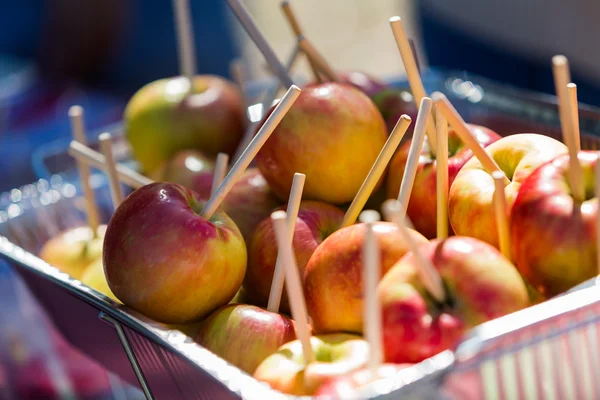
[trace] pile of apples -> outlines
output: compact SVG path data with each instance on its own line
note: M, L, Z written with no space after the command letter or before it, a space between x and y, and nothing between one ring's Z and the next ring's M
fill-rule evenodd
M42 258L80 279L85 268L95 272L92 286L156 321L175 326L193 325L196 342L283 393L345 398L362 386L453 347L468 329L558 294L597 274L598 206L594 189L599 190L596 153L580 152L575 93L564 57L554 59L565 145L547 136L525 133L503 137L485 127L466 124L442 93L427 98L400 18L389 20L408 75L418 114L411 139L400 144L412 120L407 114L395 119L392 131L370 96L384 88L364 75L335 73L302 34L287 2L282 3L303 51L310 57L316 79L301 90L290 83L286 69L271 58L272 51L239 1L229 0L230 5L288 91L257 125L247 123L243 110L246 104L238 88L220 78L183 76L151 83L134 95L125 112L126 136L146 178L113 162L109 136L102 136L102 155L86 147L80 121L74 124L75 140L70 147L77 160L88 205L88 226L53 239L41 252ZM110 177L115 212L105 230L99 227L87 178L89 165L102 167ZM123 200L119 180L132 183L137 189ZM387 221L381 222L377 212L363 208L381 209ZM228 155L234 155L233 166L228 170Z

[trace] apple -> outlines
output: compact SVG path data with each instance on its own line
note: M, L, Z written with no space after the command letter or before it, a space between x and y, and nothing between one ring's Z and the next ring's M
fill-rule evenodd
M246 247L240 232L233 222L223 211L219 210L208 220L200 216L204 203L194 192L180 185L168 183L152 183L136 190L123 201L112 217L106 231L103 252L103 259L107 280L110 288L117 298L126 305L159 322L171 324L189 323L197 320L229 302L240 288L246 268Z
M340 82L343 83L349 84L357 88L363 92L368 96L371 97L384 90L388 88L387 84L370 75L363 72L355 71L348 71L339 73Z
M458 235L474 237L498 247L497 231L493 203L494 181L490 173L485 170L477 158L472 157L459 172L450 188L449 194L448 215L453 231ZM492 157L510 181L505 190L507 205L510 210L520 188L526 179L537 167L559 155L567 152L566 146L556 140L546 136L535 134L515 134L501 139L488 146L485 151Z
M278 252L277 242L272 221L269 215L258 226L248 242L248 264L243 286L251 303L266 306L268 301L270 290L275 268ZM322 202L312 201L302 201L300 205L294 233L292 246L294 250L298 267L302 276L309 259L319 244L340 226L345 214L337 207ZM280 311L289 312L289 306L285 290L280 305ZM285 206L280 208L286 210Z
M369 347L368 343L359 336L341 333L310 337L310 341L316 360L306 365L304 361L302 346L299 340L292 341L284 345L275 353L265 359L254 372L254 377L260 381L268 383L274 389L287 394L299 396L309 396L314 394L322 384L333 378L341 376L365 366L368 359Z
M52 238L44 244L39 253L40 258L76 279L80 279L86 268L89 264L101 257L103 240L106 229L105 225L98 226L97 237L94 237L92 230L89 226L82 226L67 230Z
M431 239L436 237L436 168L437 164L435 156L432 152L426 137L421 153L413 187L407 209L407 214L412 221L416 230L423 234L426 238ZM454 131L450 130L448 134L448 180L450 186L462 167L473 155L466 145L462 142ZM387 190L387 198L394 198L398 197L411 143L407 140L398 150L391 161L388 171ZM498 134L484 127L475 125L469 125L469 129L483 148L501 138Z
M386 123L387 131L391 132L402 114L407 114L415 121L418 111L411 94L404 90L389 88L381 91L375 94L371 97L379 110ZM413 130L409 127L410 133Z
M579 284L598 275L597 264L598 250L596 246L596 221L598 210L598 200L594 194L594 169L598 157L596 152L580 152L578 158L583 171L583 180L587 199L581 203L575 201L570 190L568 177L569 161L568 155L561 156L539 167L523 183L514 203L510 225L513 257L520 272L528 281L546 297L554 296L566 291Z
M384 358L386 362L399 363L414 363L419 362L453 346L467 330L479 324L527 307L529 300L525 284L517 270L496 248L482 241L468 237L454 236L442 241L436 240L420 246L423 256L431 261L440 274L445 287L446 297L444 304L438 304L424 288L414 254L409 253L395 264L382 279L378 287L378 293L383 312Z
M111 290L108 284L104 270L104 267L101 256L97 258L97 259L87 266L84 272L81 277L81 282L90 287L110 298L118 302L119 301Z
M124 128L126 137L131 146L134 156L140 164L142 171L146 173L153 171L163 162L169 159L180 150L189 149L197 149L209 156L216 156L218 152L233 153L242 138L247 122L242 94L236 85L223 78L212 75L199 75L194 78L192 94L188 95L189 85L188 79L182 76L154 81L141 88L129 101L124 114Z
M363 325L362 311L363 307L362 294L362 252L365 233L365 225L361 223L341 229L332 234L319 245L309 260L305 270L304 279L304 291L308 313L311 317L313 322L313 329L318 333L325 333L341 331L347 332L362 333ZM374 224L373 229L378 240L381 254L381 261L382 275L410 250L408 246L396 224L387 222L379 222ZM416 231L411 231L417 243L427 243L426 239Z
M291 319L277 313L270 312L255 306L242 304L231 304L222 307L211 314L203 322L195 340L199 344L247 373L252 374L263 360L277 351L282 345L296 339L294 323Z
M350 202L355 196L385 143L387 136L384 122L375 105L365 94L350 85L333 83L307 86L257 155L256 159L257 165L273 191L280 199L287 201L294 173L299 172L306 174L306 183L304 189L304 198L338 204Z
M208 172L212 173L215 167L215 160L196 150L187 149L178 152L171 158L165 161L155 170L148 176L155 181L176 183L187 187L193 189L194 181L197 176L203 173Z

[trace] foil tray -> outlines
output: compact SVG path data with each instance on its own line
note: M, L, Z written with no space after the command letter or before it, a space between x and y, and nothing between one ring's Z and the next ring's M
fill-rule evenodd
M66 156L66 142L61 147L57 143L47 151L34 156L34 163L43 179L0 195L0 255L16 267L57 327L70 342L130 383L139 384L149 397L157 399L264 399L291 398L275 391L198 345L182 332L151 320L115 302L41 260L36 255L43 243L56 233L85 223L74 166ZM600 327L600 295L594 279L562 296L474 328L456 347L400 372L395 377L375 382L361 390L357 398L398 399L451 399L600 398L595 379L600 373L598 346ZM558 138L558 118L554 98L503 86L464 73L458 74L433 72L425 81L428 91L444 91L468 121L485 125L503 134L522 132L541 133ZM599 149L600 111L584 105L580 111L583 149ZM112 212L108 188L101 172L91 175L102 220L108 221ZM117 159L130 162L124 145Z

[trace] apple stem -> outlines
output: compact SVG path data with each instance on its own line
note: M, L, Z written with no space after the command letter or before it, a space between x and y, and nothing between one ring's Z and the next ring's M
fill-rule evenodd
M436 146L438 150L436 154L436 214L436 235L439 240L445 240L448 236L448 197L449 185L448 162L448 142L447 137L448 133L447 126L447 122L442 113L436 113L436 138L437 142Z
M112 144L112 137L110 133L106 132L99 135L99 141L101 150L105 158L105 170L108 176L113 207L115 209L120 205L123 200L123 195L113 155Z
M600 274L600 152L598 152L598 158L595 165L595 196L598 202L596 213L596 247L597 269L597 274Z
M504 175L496 171L492 173L492 175L495 184L494 199L495 218L497 227L497 232L499 243L499 247L502 254L510 261L512 260L511 251L511 245L509 229L509 225L507 203L505 193L505 185L503 179Z
M306 174L296 173L293 179L287 207L286 211L287 215L287 227L290 239L293 243L293 236L295 231L296 223L301 201ZM279 312L279 310L285 277L284 272L283 257L280 251L277 256L276 263L268 301L267 310L273 312Z
M423 97L416 121L407 161L402 179L401 186L399 191L398 200L402 208L402 213L406 214L408 204L413 187L418 166L425 138L425 126L426 120L431 113L432 107L432 100L427 97Z
M190 92L193 92L193 80L196 69L196 62L194 52L194 47L193 28L191 20L190 9L188 0L173 0L173 4L175 15L175 23L177 30L179 53L179 59L181 75L186 77L188 79L190 86Z
M566 132L565 138L569 153L569 169L571 188L574 198L579 202L585 201L585 189L582 178L583 172L578 157L580 149L580 141L579 122L578 111L577 88L574 83L569 83L566 90L568 117L569 123L567 124L569 128Z
M95 239L96 238L99 224L99 216L96 204L95 195L89 180L90 176L90 169L86 164L76 159L76 163L86 204L86 214L88 224L92 230ZM85 130L83 118L84 112L83 108L80 106L75 105L75 106L70 107L68 113L70 118L72 135L73 139L86 146L87 142L85 135Z
M381 256L378 241L373 229L373 224L381 220L379 213L373 210L365 210L360 215L360 221L365 224L366 229L363 250L363 331L366 339L369 344L370 350L368 366L372 374L375 374L383 362L382 310L377 293L377 289L381 276Z
M302 289L299 272L294 254L286 220L288 215L283 211L275 211L271 216L277 241L279 252L282 256L285 269L285 273L286 287L291 310L295 325L296 335L300 341L302 346L305 364L307 365L314 362L315 358L310 340L310 332L308 322L308 315L305 300Z
M262 126L259 131L239 158L215 192L207 202L201 214L204 218L209 219L218 208L235 183L237 182L250 163L284 117L300 94L301 90L296 86L292 85L272 112Z
M337 74L333 69L327 62L322 55L306 37L300 35L298 43L301 49L312 61L327 77L330 81L335 82L340 82L340 79Z
M69 148L68 153L77 160L87 165L101 170L105 170L105 165L106 161L105 156L97 152L83 144L77 141L71 141ZM116 169L119 180L123 183L135 189L153 183L154 181L125 166L116 163Z
M410 88L416 105L419 110L422 103L422 99L427 96L420 75L418 65L409 40L400 17L394 15L389 21L407 76ZM433 154L437 154L435 132L435 125L431 114L427 119L427 128L426 126L428 141Z
M411 118L406 115L402 115L399 119L391 133L359 190L346 212L340 228L349 226L355 223L356 219L371 195L376 185L385 171L398 146L405 134L411 122Z

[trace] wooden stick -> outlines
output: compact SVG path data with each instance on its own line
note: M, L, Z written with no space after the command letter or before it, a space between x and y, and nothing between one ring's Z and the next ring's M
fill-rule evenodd
M91 166L100 170L105 170L105 156L76 141L71 141L68 153L73 157L89 166ZM123 165L117 164L116 168L120 181L129 186L136 189L154 182L152 180Z
M581 202L585 201L585 189L583 181L583 171L578 159L580 138L579 127L577 92L577 88L574 83L567 84L565 94L567 100L560 103L566 103L568 119L568 129L562 134L568 147L569 157L569 175L572 193L576 201Z
M495 184L494 201L495 216L497 228L497 233L499 240L499 247L501 252L508 260L512 260L511 253L511 247L508 216L507 207L507 203L505 193L505 186L502 172L494 171L492 175Z
M261 148L273 132L302 91L297 86L292 85L286 93L245 150L229 172L221 184L207 202L201 214L204 218L209 219L214 213L233 186L238 180Z
M97 232L100 221L96 203L94 191L90 183L90 172L89 168L86 164L76 160L77 167L84 197L86 201L86 209L87 221L95 237L97 237ZM85 145L87 144L83 119L84 111L81 106L71 106L68 112L70 118L72 134L73 139Z
M303 31L300 26L293 10L290 5L288 0L283 0L280 5L286 19L292 30L297 38L304 36ZM316 81L320 83L321 79L319 74L318 69L316 65L311 57L307 56L309 66Z
M213 178L211 188L211 196L213 196L216 190L223 180L227 172L229 158L228 154L224 153L218 153L216 160L215 167L213 174Z
M275 211L271 216L276 236L279 252L282 256L285 269L285 273L286 287L292 315L295 322L296 337L301 341L303 352L305 365L314 362L315 358L310 341L310 332L308 324L308 315L295 256L292 248L291 241L286 220L288 215L283 211Z
M449 183L448 160L448 135L447 122L442 113L436 113L436 128L437 151L436 156L436 203L437 207L436 216L436 228L437 238L441 240L448 238L448 228L449 224L448 217L448 199Z
M600 206L596 213L596 246L597 256L596 254L597 260L597 274L600 274ZM595 166L595 178L594 180L595 184L594 189L595 187L595 195L596 199L600 202L600 152L597 152L598 156Z
M114 160L112 146L112 137L110 133L106 132L99 135L99 141L101 150L105 158L105 170L108 176L112 201L114 209L118 208L123 200L123 196L118 175L116 168L116 164Z
M411 118L407 115L402 115L398 121L389 137L364 181L361 187L346 212L341 225L342 228L354 224L359 215L376 185L385 171L387 166L394 154L398 146L405 134L411 122Z
M465 122L448 100L445 95L439 92L432 93L432 96L438 112L442 113L450 125L452 126L462 142L466 144L483 166L490 174L497 170L504 173L498 166L491 156L485 151L483 147L472 134ZM505 175L504 180L505 184L509 184L510 181Z
M389 203L393 221L398 227L403 237L417 261L418 271L424 285L427 290L438 302L442 303L446 300L446 295L442 279L437 270L429 259L423 255L409 229L413 229L413 225L407 215L403 217L402 207L397 201L395 204Z
M229 6L248 34L261 52L272 69L284 87L290 87L294 85L284 66L283 66L266 40L264 36L249 13L247 9L241 0L227 0Z
M408 81L416 106L420 107L422 98L427 96L419 73L419 69L415 58L407 35L400 17L396 16L389 19L389 22L406 71ZM427 133L428 141L433 153L436 153L435 126L433 122L433 116L430 116L427 121Z
M292 242L295 230L297 218L300 206L306 175L297 172L294 176L288 202L286 211L287 215L287 228L289 233L289 237ZM280 251L277 258L267 306L267 310L273 312L279 312L279 310L285 277L284 266L283 264L284 260Z
M365 224L366 228L363 251L363 333L370 347L368 366L372 374L376 374L378 369L383 363L382 311L377 293L377 289L381 276L381 257L377 238L374 232L373 227L374 223L380 221L380 216L378 212L373 210L365 210L360 215L360 222Z
M190 84L190 90L193 91L193 80L196 70L196 62L194 52L194 47L193 26L191 20L190 9L188 0L173 0L173 4L175 16L175 23L177 31L179 54L179 59L181 75L186 77Z
M388 222L393 222L393 215L395 211L398 204L398 200L391 198L393 199L388 199L383 202L381 206L381 210L383 217L384 220Z
M414 59L417 70L420 77L421 72L421 68L418 55L417 49L413 39L408 39L411 48L411 52Z
M320 71L322 71L329 80L335 82L340 82L340 79L335 71L331 67L324 58L307 38L303 37L299 37L299 45L301 49L316 65Z
M563 55L555 55L552 59L552 68L555 90L557 98L561 129L563 136L563 140L568 147L567 139L565 136L567 131L570 130L568 114L568 103L566 91L566 86L571 80L569 64L568 59Z
M424 142L425 134L425 126L427 118L431 114L432 104L432 100L427 97L423 97L418 113L408 156L399 192L398 199L401 205L402 213L405 215L410 198Z
M246 109L252 105L252 101L248 97L246 92L247 72L244 63L241 59L237 58L231 61L229 65L229 71L232 78L234 82L238 85L243 98Z

